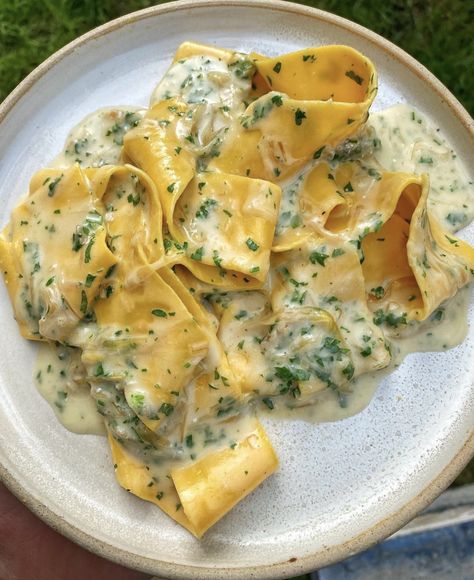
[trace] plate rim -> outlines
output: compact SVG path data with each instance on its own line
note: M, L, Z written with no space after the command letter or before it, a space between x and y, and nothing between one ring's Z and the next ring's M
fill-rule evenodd
M93 553L128 567L152 574L165 574L168 578L211 579L240 579L246 577L276 579L312 571L339 561L365 549L384 539L402 527L436 498L455 478L474 455L474 428L466 438L464 444L447 465L422 491L392 514L344 543L311 554L286 561L249 567L213 568L174 563L138 555L111 545L88 534L66 521L62 516L46 506L32 494L28 492L8 469L0 463L0 481L31 511L53 529ZM37 67L14 89L0 105L0 126L17 103L49 70L83 44L133 23L162 14L203 7L228 7L260 8L306 16L352 32L374 44L384 52L388 54L430 86L458 119L474 144L474 121L467 111L448 89L425 67L402 49L378 34L343 17L312 7L280 0L178 0L130 13L106 23L82 35L51 55Z

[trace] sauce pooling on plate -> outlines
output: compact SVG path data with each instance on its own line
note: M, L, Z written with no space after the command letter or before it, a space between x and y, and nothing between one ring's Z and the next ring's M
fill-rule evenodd
M25 338L42 341L35 375L38 387L64 425L75 432L107 434L117 479L126 490L156 505L198 537L277 469L278 459L257 415L322 422L344 419L366 407L380 379L412 351L449 349L464 339L468 285L474 274L474 250L452 233L472 219L472 189L448 143L427 118L403 105L368 116L378 86L374 65L363 55L344 45L312 48L273 58L184 43L152 95L150 108L116 107L93 113L71 131L62 154L32 178L28 196L17 206L0 238L0 260L19 327Z

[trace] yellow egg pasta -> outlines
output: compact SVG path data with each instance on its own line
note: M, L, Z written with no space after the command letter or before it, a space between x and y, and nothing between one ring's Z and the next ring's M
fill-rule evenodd
M429 176L382 165L377 154L385 145L370 124L369 109L377 91L377 74L369 59L352 48L340 45L315 47L269 58L185 41L152 94L149 109L119 108L98 111L73 130L60 157L32 177L28 193L13 211L0 236L0 265L20 332L25 338L50 343L55 363L37 371L42 380L57 380L55 404L59 418L65 407L86 398L106 431L118 483L128 492L151 503L199 538L278 468L278 458L257 415L303 419L315 408L317 420L340 420L362 409L363 378L395 363L397 339L439 322L450 300L474 275L474 249L444 228L431 210ZM454 224L464 219L452 210L445 221ZM423 157L422 164L433 165L432 157Z

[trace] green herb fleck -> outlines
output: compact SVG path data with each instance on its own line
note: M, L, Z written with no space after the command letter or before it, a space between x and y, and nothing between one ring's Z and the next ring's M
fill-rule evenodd
M91 274L88 274L85 281L85 286L88 288L90 288L96 278L96 276Z
M359 85L362 85L364 79L357 74L352 70L350 70L345 72L345 76L346 76L355 82Z
M280 95L274 95L273 97L272 95L271 101L274 105L278 107L282 106L283 102L282 96Z
M251 238L249 238L246 240L246 244L247 246L250 250L255 252L256 251L259 249L259 245Z
M262 402L266 405L268 409L273 410L274 408L274 404L272 399L268 397L264 397L266 398L262 398Z
M155 316L164 318L168 316L166 312L164 310L160 309L155 309L150 312Z
M174 406L168 403L162 403L161 407L159 408L159 412L164 414L164 415L168 417L169 416L173 413L174 409Z
M63 174L60 174L62 175L58 177L49 183L48 188L48 195L49 197L53 197L55 193L56 188L58 184L61 180L63 176Z
M344 192L352 192L354 191L351 183L349 181L344 187Z
M314 154L313 155L313 159L319 159L325 148L325 146L322 146L320 149L316 150Z
M302 124L303 119L306 119L306 113L298 108L295 113L295 123L298 127L299 126Z
M192 253L190 257L194 260L197 261L201 261L204 252L204 248L202 247L201 247L196 250L196 251Z
M322 252L319 252L315 251L310 254L309 258L312 264L316 264L317 263L324 267L325 267L325 263L326 261L329 257L329 255Z
M196 213L196 218L200 219L204 219L208 217L209 215L209 211L214 207L217 205L217 201L214 199L208 198L203 201L203 202Z

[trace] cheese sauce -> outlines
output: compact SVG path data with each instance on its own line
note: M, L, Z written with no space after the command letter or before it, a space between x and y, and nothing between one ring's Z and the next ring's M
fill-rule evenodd
M60 422L68 429L73 432L83 434L105 435L105 429L102 416L97 412L96 403L90 393L90 387L85 378L78 350L62 346L54 346L49 343L40 343L39 346L35 372L35 379L38 390L51 406Z
M454 231L468 224L474 216L474 190L450 145L430 120L405 104L371 115L370 122L375 131L362 141L362 148L353 146L343 153L350 158L363 158L365 166L382 170L429 173L431 186L429 200L432 211L448 230ZM258 412L273 417L319 422L339 420L357 413L369 403L380 380L411 352L444 350L463 342L467 329L467 308L469 291L466 287L452 299L441 306L423 323L410 322L403 331L388 338L392 361L386 370L363 374L353 379L343 392L326 388L306 403L290 404L287 398L272 396L251 403ZM241 69L230 67L216 57L195 57L174 64L155 91L151 103L177 96L191 103L201 103L205 108L199 116L203 145L209 142L208 136L230 125L228 112L234 113L240 108L250 88L250 81L243 74L235 74L235 70L243 70L245 63L239 61ZM90 393L75 348L41 346L35 373L38 389L49 402L58 418L69 430L80 433L104 433L103 420ZM89 116L70 133L64 150L53 163L57 167L67 167L77 163L85 167L120 162L123 135L140 122L144 112L130 107L101 110ZM252 316L270 311L263 293L237 293L206 295L207 306L211 311L216 305L236 320L220 337L226 347L229 358L237 368L239 357L250 357L255 363L254 382L247 389L264 388L269 367L266 359L256 352L254 345L261 342L262 325L252 324ZM183 445L179 438L174 440L176 460L193 460L211 447L232 446L245 431L248 415L244 413L240 420L190 427ZM284 186L277 230L278 236L285 228L299 228L298 190L308 171L318 163L313 161ZM217 205L203 196L202 205L193 209L193 235L203 239L218 236ZM150 471L152 486L166 480L170 462L158 463ZM357 302L353 302L345 316L346 326L358 317ZM303 293L305 282L301 279L286 300L290 306L295 292ZM312 303L305 297L299 305ZM202 213L207 219L203 229ZM356 332L354 326L346 330Z
M70 167L77 163L83 167L99 167L109 164L120 164L122 148L124 134L133 127L137 126L145 113L145 110L134 107L115 107L101 109L90 114L71 130L68 136L63 151L55 158L50 166L61 168Z
M35 374L38 389L65 427L77 433L107 434L118 483L129 492L155 504L198 538L277 469L279 461L258 416L318 422L341 420L361 411L370 401L380 381L412 352L445 350L462 342L467 330L468 283L474 278L474 248L452 234L474 218L474 192L450 144L429 119L403 104L367 117L376 91L376 70L368 59L350 47L332 46L307 49L272 59L184 42L151 98L150 108L118 107L102 109L88 116L69 133L64 149L51 164L31 177L29 192L14 209L0 237L0 264L20 331L26 339L41 341Z
M433 121L427 116L415 110L408 105L402 104L370 115L369 124L375 128L379 146L375 152L374 159L386 170L428 174L430 179L429 207L445 229L454 232L468 225L474 218L474 184L469 180L461 163L450 144Z

